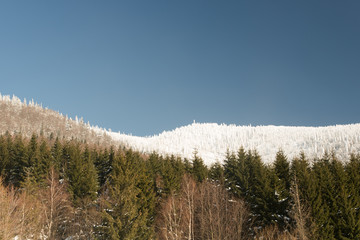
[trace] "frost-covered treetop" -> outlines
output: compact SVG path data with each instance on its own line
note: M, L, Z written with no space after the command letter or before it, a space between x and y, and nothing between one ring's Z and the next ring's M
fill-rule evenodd
M156 151L162 154L173 154L191 159L195 148L208 166L216 161L223 162L227 150L235 152L242 146L247 150L257 150L265 162L272 163L278 150L283 150L290 160L302 151L310 158L320 157L326 152L335 152L340 159L347 159L350 153L360 153L360 124L341 125L320 127L261 126L242 126L211 123L194 123L190 125L178 128L172 131L164 132L158 135L147 137L139 137L118 133L85 123L82 118L77 117L73 120L55 111L44 108L33 100L27 102L24 98L23 102L16 96L0 95L0 106L7 117L0 120L0 132L8 131L30 133L42 128L44 132L53 133L61 132L68 137L73 136L80 139L93 138L98 142L100 138L112 138L113 143L119 143L145 153Z
M360 151L360 124L341 125L321 127L300 127L278 126L241 126L210 123L194 123L190 125L178 128L172 131L166 132L150 137L138 137L117 133L107 133L115 139L142 152L148 152L157 151L162 154L173 154L188 158L191 158L194 149L197 149L198 153L208 165L217 161L222 162L228 149L235 152L242 146L247 150L257 150L260 155L266 163L270 163L274 161L277 151L283 150L290 160L298 155L303 151L309 158L320 157L326 152L330 152L334 151L339 158L344 159L348 158L349 154Z

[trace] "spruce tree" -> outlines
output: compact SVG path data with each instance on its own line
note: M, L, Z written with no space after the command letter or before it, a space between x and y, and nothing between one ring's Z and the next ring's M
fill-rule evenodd
M5 137L4 136L0 136L0 176L4 181L4 179L6 176L6 172L8 167L9 161L9 156L8 145Z
M209 173L209 177L211 180L216 182L222 185L224 184L225 180L224 173L224 169L222 165L218 162L215 162L210 168Z
M198 155L198 153L196 149L193 154L192 165L192 173L194 177L195 180L199 182L202 182L207 178L208 170L203 161L202 158L201 159Z
M282 150L277 152L276 157L274 164L275 181L274 182L275 193L276 205L276 213L278 225L282 229L287 227L289 224L290 194L291 179L290 176L290 164L287 159Z
M271 180L271 175L269 171L263 163L256 150L252 151L249 151L247 155L247 159L249 166L249 194L244 199L250 204L250 208L252 212L256 217L254 220L258 226L265 226L272 223L276 220L275 215L275 207L274 188L272 188L270 180Z
M69 190L73 197L75 204L80 204L81 200L89 199L90 200L95 200L97 195L98 188L97 175L95 167L93 162L91 161L90 152L87 146L82 154L79 145L71 144L69 150L69 154L70 159L69 166L67 172L67 176L69 184Z
M316 159L313 165L313 173L315 176L315 180L313 183L318 187L317 191L317 195L312 204L312 213L318 227L317 229L318 239L335 239L334 230L335 232L335 226L334 220L332 217L331 208L332 208L335 197L332 189L334 185L334 181L333 176L330 169L330 157L327 153L320 159Z
M62 145L60 141L57 137L51 148L51 165L53 166L56 171L60 171L60 167L62 160Z
M12 146L10 155L9 174L8 182L16 187L19 187L21 182L23 182L25 179L26 174L26 170L29 166L28 162L28 158L26 148L23 140L21 136L17 135L15 138L13 146Z
M119 153L115 159L110 177L109 192L108 190L109 198L107 204L110 208L105 209L103 219L103 225L102 230L104 233L102 237L104 239L152 239L153 230L149 225L149 207L151 204L153 196L150 192L152 191L152 186L147 183L150 179L147 178L139 155L128 149L125 154L126 155Z
M343 214L346 216L347 230L348 234L348 238L353 239L360 239L360 208L356 206L360 206L360 183L359 185L360 179L360 154L356 155L352 154L350 157L350 161L346 164L345 169L346 174L347 178L346 188L348 193L346 212ZM341 204L341 202L338 203Z

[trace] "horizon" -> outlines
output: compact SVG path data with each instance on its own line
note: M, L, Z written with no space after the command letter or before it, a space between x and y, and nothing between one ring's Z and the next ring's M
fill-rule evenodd
M82 116L86 122L114 131L140 136L150 136L191 124L194 119L198 122L245 126L327 126L353 124L360 121L360 110L358 106L358 90L360 86L360 28L360 2L342 2L330 0L291 2L280 0L275 2L261 1L229 1L225 3L211 0L172 2L155 1L123 2L114 1L102 2L81 0L74 2L69 1L36 3L37 2L20 1L3 3L0 9L0 26L4 34L0 41L0 63L2 67L0 92L5 95L14 95L22 99L34 99L50 109L66 114L73 119L77 116Z
M324 125L314 126L292 125L272 125L274 124L266 125L254 125L250 124L246 125L242 125L222 123L212 122L197 122L194 119L192 123L184 124L186 125L177 126L172 129L167 130L163 130L159 132L152 135L148 135L142 136L132 134L131 132L129 133L117 131L113 131L112 129L107 128L103 126L95 125L85 119L81 116L76 115L72 117L65 113L63 113L57 110L53 109L47 107L42 103L37 102L36 99L30 98L32 99L25 99L27 98L22 99L13 94L11 95L5 95L0 92L0 101L8 101L12 104L17 103L26 104L27 107L31 105L40 107L42 109L53 111L64 117L76 122L76 118L79 121L83 120L83 124L89 125L91 129L92 128L97 128L102 129L108 132L119 134L123 134L128 136L141 137L146 138L151 137L158 136L164 133L171 132L181 128L196 125L214 125L232 127L254 127L252 128L261 127L283 127L288 128L286 127L293 128L322 128L342 126L356 125L360 125L360 122L357 122L345 124Z

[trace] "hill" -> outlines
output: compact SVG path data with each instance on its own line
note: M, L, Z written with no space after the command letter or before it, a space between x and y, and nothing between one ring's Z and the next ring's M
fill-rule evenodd
M178 128L172 131L166 132L150 137L139 137L116 133L107 132L111 137L142 152L147 152L156 151L163 154L176 154L187 158L191 158L195 148L208 165L217 161L222 162L228 149L236 152L241 146L249 150L256 149L266 164L275 160L276 152L281 148L290 159L296 156L302 151L309 157L319 157L325 153L334 151L340 159L347 159L351 153L356 153L360 151L360 124L341 125L321 127L300 127L278 126L241 126L210 123L194 123L190 125Z
M290 160L302 151L309 157L321 156L326 152L334 151L340 159L347 159L349 154L360 152L360 124L356 124L316 127L265 126L241 126L210 123L195 123L153 136L141 137L112 132L84 122L76 117L75 121L55 111L43 107L32 100L28 103L16 97L4 96L0 95L0 134L11 133L20 133L29 138L33 132L49 137L57 137L65 139L70 139L74 138L84 142L106 145L122 145L146 153L156 151L162 154L173 154L191 159L195 148L208 166L217 161L222 162L227 151L237 151L241 146L248 150L256 149L266 164L274 161L277 150L282 149Z
M8 132L11 134L21 134L25 137L30 137L33 133L51 138L58 138L67 140L74 139L84 142L95 144L104 144L106 145L115 144L114 142L110 137L106 135L106 131L94 131L99 127L90 127L90 123L86 123L76 117L75 120L63 115L60 113L50 109L44 108L32 100L28 102L24 98L23 102L15 96L10 97L6 95L4 96L0 94L0 112L1 116L0 121L0 134L4 134Z

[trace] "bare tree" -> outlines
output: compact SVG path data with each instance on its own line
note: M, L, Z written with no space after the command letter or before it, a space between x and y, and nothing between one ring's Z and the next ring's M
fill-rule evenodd
M222 185L217 185L205 181L197 185L189 176L184 176L182 184L182 189L178 195L172 194L162 204L157 223L157 227L159 235L159 239L173 240L178 239L213 239L238 240L246 236L247 232L245 227L248 223L248 211L243 201L236 199L231 199L228 193Z
M64 237L69 227L71 217L69 215L72 211L71 204L69 200L69 196L66 190L66 185L64 182L60 182L57 174L53 168L51 168L48 175L47 180L47 187L41 191L40 196L41 201L44 212L44 216L45 220L44 225L44 229L46 230L46 234L49 239L54 239L57 237Z
M184 176L182 183L182 189L179 195L177 195L174 193L169 196L167 200L163 202L157 222L159 233L159 238L169 240L183 239L194 240L194 226L195 204L196 185L195 181L188 176Z
M1 183L0 188L0 226L1 224L0 233L0 239L10 239L15 237L19 232L19 225L20 213L17 209L20 204L20 201L15 192L13 188L7 189Z
M255 237L256 240L296 240L297 238L295 236L288 232L284 232L280 231L278 227L275 225L270 225L262 229L260 229L257 233Z
M22 239L36 238L37 239L41 238L42 234L41 230L42 222L43 218L42 218L40 202L34 197L29 195L25 192L17 192L11 188L7 188L0 184L0 239L12 239L15 237Z
M294 235L296 235L298 240L306 240L310 239L311 232L309 228L315 229L314 228L313 223L312 223L310 214L310 210L306 205L306 204L301 201L297 182L296 173L294 176L294 182L291 190L291 194L294 202L292 208L292 216L296 223L296 225L294 231Z
M196 213L197 231L196 235L201 239L242 239L247 233L245 226L248 222L249 216L248 211L243 201L239 199L231 199L224 186L208 182L203 182L198 188L199 192L196 205L197 207Z

